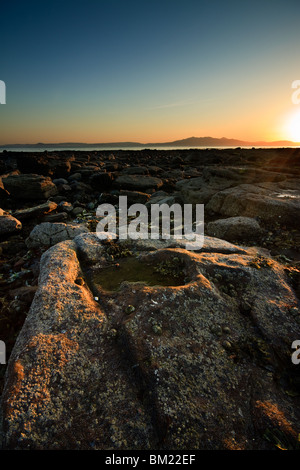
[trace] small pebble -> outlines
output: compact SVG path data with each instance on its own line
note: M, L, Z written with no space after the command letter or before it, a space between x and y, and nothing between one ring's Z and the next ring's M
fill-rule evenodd
M222 344L222 345L225 349L230 350L232 347L231 343L228 341L224 341Z
M126 313L129 314L135 311L135 307L132 305L128 305L125 310Z
M226 327L223 327L223 332L226 333L230 334L231 332L230 328L228 326L224 326Z

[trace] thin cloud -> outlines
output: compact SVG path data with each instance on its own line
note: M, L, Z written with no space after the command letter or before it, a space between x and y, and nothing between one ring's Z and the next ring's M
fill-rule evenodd
M170 108L177 107L181 107L190 105L198 103L202 103L212 101L215 99L213 98L209 99L201 100L184 100L176 102L164 104L161 104L146 108L148 110L156 110Z
M194 103L194 101L190 100L185 100L181 101L172 103L162 104L154 106L147 108L149 110L165 109L166 108L179 107L189 105Z

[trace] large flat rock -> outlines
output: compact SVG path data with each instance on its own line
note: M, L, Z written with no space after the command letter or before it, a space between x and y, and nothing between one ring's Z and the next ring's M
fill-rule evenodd
M164 269L180 261L185 280L181 286L151 286L140 283L123 283L118 291L106 291L88 276L89 269L103 271L128 252L128 244L112 242L100 243L94 234L82 234L73 239L56 244L44 253L41 260L39 283L32 305L9 360L1 403L2 417L2 449L92 449L131 450L264 449L271 445L264 435L279 436L293 446L299 432L299 409L293 386L297 368L291 361L291 342L300 338L299 303L284 267L272 259L264 257L253 249L240 249L228 243L226 250L213 249L213 239L209 239L200 252L189 252L181 246L153 247L130 244L131 255Z
M297 226L300 214L300 196L299 183L293 181L289 184L272 183L250 184L243 184L217 192L211 198L206 206L206 210L225 216L236 217L234 216L253 217L259 217L266 222L278 222L292 226Z
M225 168L213 166L211 167L207 167L203 168L202 175L197 177L181 180L176 183L176 187L180 192L184 202L193 204L200 203L205 204L209 202L213 195L230 188L243 184L249 185L262 182L282 182L286 180L287 176L281 173L268 171L261 169L245 167L229 167Z

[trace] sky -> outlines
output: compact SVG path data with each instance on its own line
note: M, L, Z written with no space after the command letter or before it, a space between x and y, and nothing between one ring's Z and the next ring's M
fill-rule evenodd
M105 0L15 0L1 3L0 58L0 79L6 84L6 104L0 104L0 144L78 142L96 143L121 142L161 143L196 136L228 137L249 141L300 140L300 103L292 101L292 83L300 79L300 0L206 0Z

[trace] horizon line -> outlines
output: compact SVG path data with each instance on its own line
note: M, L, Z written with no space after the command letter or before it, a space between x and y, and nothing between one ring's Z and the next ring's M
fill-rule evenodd
M165 145L178 144L182 142L183 146L185 142L189 145L187 141L195 140L199 140L228 141L233 141L237 143L252 145L273 144L277 144L284 143L297 146L300 145L300 142L295 142L290 140L280 139L282 140L268 141L262 140L252 141L244 140L236 138L219 137L213 137L209 136L197 137L193 136L188 138L178 139L173 141L155 142L148 142L144 143L135 141L122 141L100 142L74 142L70 141L60 142L46 142L24 143L12 143L0 144L0 148L2 147L33 146L48 146L79 145L91 146L106 145L121 145L119 144L128 145Z

